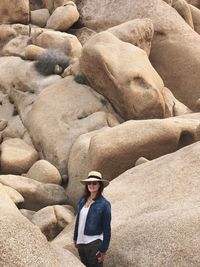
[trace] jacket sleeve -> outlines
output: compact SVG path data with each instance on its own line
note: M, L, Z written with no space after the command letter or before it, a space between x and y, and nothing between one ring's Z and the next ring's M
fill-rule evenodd
M103 242L100 248L100 252L106 252L109 246L110 241L111 237L111 206L109 202L107 202L104 208L103 213L103 218L102 216L103 223Z
M79 219L80 205L82 200L83 202L83 198L81 198L78 203L77 208L77 214L75 222L74 232L73 236L73 240L76 241L78 236L78 225Z

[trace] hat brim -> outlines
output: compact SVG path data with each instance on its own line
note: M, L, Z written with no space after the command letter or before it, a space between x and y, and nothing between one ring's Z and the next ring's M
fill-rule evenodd
M109 185L109 181L107 180L95 178L86 178L88 179L81 180L80 183L84 185L88 183L89 182L95 181L100 182L102 182L104 186L105 187Z

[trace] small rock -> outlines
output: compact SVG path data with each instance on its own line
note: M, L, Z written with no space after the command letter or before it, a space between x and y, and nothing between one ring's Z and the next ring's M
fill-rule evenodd
M31 23L40 27L45 27L46 24L50 16L49 10L44 8L45 9L40 9L32 11L31 12Z
M47 28L56 30L61 31L65 31L69 29L78 19L79 17L79 13L75 4L66 4L66 5L58 7L55 10L50 17L47 22Z
M137 159L135 163L135 166L148 162L149 160L144 157L141 157Z
M36 162L35 162L31 168L29 170L26 176L27 177L38 181L42 183L46 183L59 184L62 182L62 179L60 174L56 167L47 161L45 160L40 160Z
M1 156L1 168L3 173L18 174L20 174L26 172L32 165L37 159L38 157L37 151L32 147L27 144L22 140L17 138L13 138L7 140L2 143L1 148L2 153Z

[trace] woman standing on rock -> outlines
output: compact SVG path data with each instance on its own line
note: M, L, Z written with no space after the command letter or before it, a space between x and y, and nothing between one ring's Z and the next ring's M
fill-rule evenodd
M85 191L84 196L80 200L78 204L78 210L74 232L74 241L75 245L78 250L81 261L88 267L103 267L103 263L105 254L108 248L111 236L111 206L109 202L102 196L103 189L109 184L109 181L102 179L101 173L93 171L88 174L88 178L84 180L81 180L81 183L85 185Z

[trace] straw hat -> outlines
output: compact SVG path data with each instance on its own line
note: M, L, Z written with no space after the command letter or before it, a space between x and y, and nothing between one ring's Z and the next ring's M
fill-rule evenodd
M102 174L99 172L95 171L91 171L90 173L89 171L88 178L80 181L84 186L87 182L95 181L102 182L105 188L109 183L109 181L102 178Z

